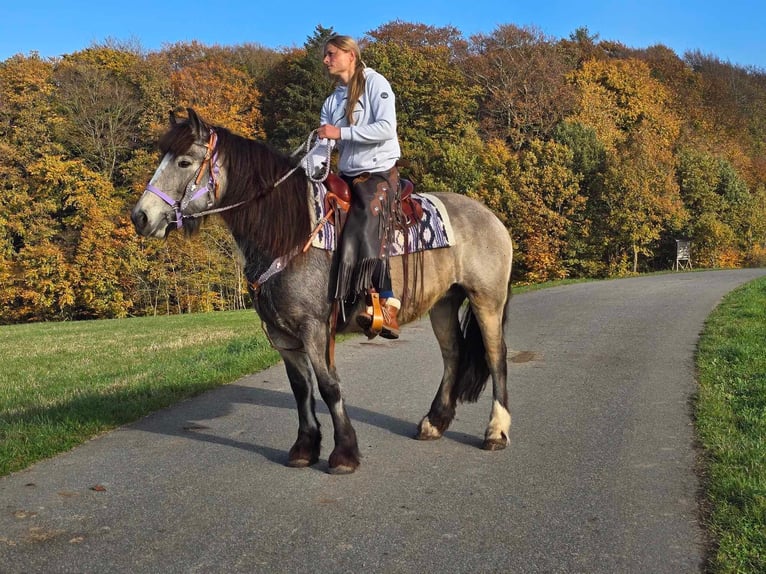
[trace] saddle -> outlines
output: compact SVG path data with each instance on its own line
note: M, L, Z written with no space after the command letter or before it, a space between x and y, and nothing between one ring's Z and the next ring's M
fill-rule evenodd
M395 213L397 222L401 228L405 229L414 225L423 218L423 209L421 203L413 197L414 185L412 181L405 179L400 179L400 186L396 198ZM335 224L335 212L347 213L351 204L351 194L348 184L335 173L329 173L324 183L327 188L327 193L325 197L325 211L328 215L328 221Z

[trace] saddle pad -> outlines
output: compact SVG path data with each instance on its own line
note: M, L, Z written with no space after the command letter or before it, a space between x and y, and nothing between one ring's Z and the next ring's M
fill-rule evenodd
M453 233L446 209L441 201L433 195L428 194L412 193L413 198L420 201L423 208L423 215L418 224L411 226L407 231L408 253L446 247L453 245ZM325 203L324 199L327 192L326 187L320 183L314 183L310 188L309 196L313 230L325 214ZM327 250L334 251L336 246L334 225L326 221L312 241L312 246ZM394 243L389 250L389 256L396 256L405 254L405 233L397 229Z

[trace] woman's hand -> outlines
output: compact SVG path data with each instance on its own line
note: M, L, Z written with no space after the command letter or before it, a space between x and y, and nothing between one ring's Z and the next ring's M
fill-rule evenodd
M318 128L317 133L317 137L321 138L325 138L333 140L339 140L341 136L341 131L339 127L329 124L324 124Z

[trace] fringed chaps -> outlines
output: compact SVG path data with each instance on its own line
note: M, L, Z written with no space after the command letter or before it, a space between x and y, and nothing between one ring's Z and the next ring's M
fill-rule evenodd
M345 178L350 186L352 198L351 207L341 235L339 249L336 251L330 288L330 298L344 302L352 303L365 294L369 288L390 289L390 283L388 247L393 242L395 197L400 184L398 171L395 167L385 172L365 173L353 178Z

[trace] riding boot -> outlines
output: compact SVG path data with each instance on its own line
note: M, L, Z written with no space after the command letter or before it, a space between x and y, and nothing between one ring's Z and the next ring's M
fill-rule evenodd
M382 324L379 331L373 327L375 313L373 304L368 304L363 312L357 316L357 322L363 329L368 338L373 338L379 334L384 338L391 339L398 339L400 328L398 322L397 317L401 304L399 300L393 297L380 301L379 305L382 316ZM371 297L377 297L377 293L371 293ZM371 303L369 296L368 303Z
M380 333L381 337L388 339L398 339L400 330L397 317L401 304L398 299L392 297L383 301L381 306L384 320L383 326Z

